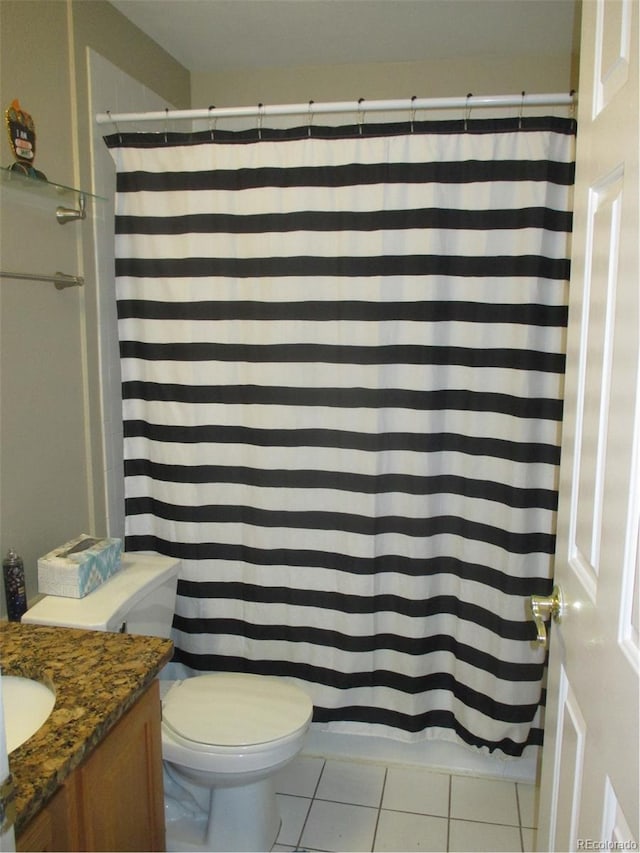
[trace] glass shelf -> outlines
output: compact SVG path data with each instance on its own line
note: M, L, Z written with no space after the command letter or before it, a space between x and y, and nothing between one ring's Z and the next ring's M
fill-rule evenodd
M75 188L31 177L5 167L0 167L0 184L4 187L10 187L22 192L32 193L45 198L50 198L60 202L66 201L76 203L80 196L87 200L106 201L104 197Z

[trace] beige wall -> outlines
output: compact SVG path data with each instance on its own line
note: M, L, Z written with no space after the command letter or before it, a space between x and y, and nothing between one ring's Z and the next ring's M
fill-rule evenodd
M218 107L264 104L322 102L357 100L361 97L371 100L396 98L465 96L469 92L476 94L513 94L524 90L528 92L568 92L577 87L572 56L569 52L564 56L476 57L461 57L448 60L326 66L306 66L290 69L277 68L213 74L192 73L192 107L205 108L212 104Z
M462 55L445 60L439 59L408 62L304 66L286 69L272 68L211 74L193 72L191 91L192 107L197 108L266 104L338 101L410 98L415 95L421 98L492 94L511 94L519 92L567 92L578 89L579 52L581 24L580 4L578 0L571 43L562 55L528 55L526 51L526 33L515 51L512 44L505 44L504 53L499 55Z
M86 275L86 287L59 291L50 283L0 279L0 550L15 547L24 557L30 596L37 590L36 558L80 532L104 534L104 511L98 395L97 326L90 221L58 225L54 213L59 200L21 192L3 183L0 213L0 253L2 270L25 272L64 272ZM0 104L3 112L15 97L34 118L37 135L36 165L51 181L90 189L89 117L87 102L86 46L91 47L180 107L190 105L190 74L103 0L0 0ZM4 129L0 146L0 165L8 166L13 160ZM2 593L0 613L6 613Z

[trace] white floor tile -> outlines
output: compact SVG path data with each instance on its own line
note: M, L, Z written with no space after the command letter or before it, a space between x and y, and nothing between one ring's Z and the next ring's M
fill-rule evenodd
M374 808L315 800L312 805L301 841L301 847L327 851L350 851L356 853L363 851L371 851L373 843L378 814L378 810Z
M375 838L374 851L424 851L439 853L447 849L447 842L448 822L446 818L384 810L381 811Z
M350 804L379 807L381 799L385 775L385 767L374 763L327 760L316 793L318 799Z
M446 774L429 772L419 768L389 766L387 773L382 804L382 808L427 815L448 817L449 797L450 777Z
M313 797L321 773L325 762L323 758L307 756L298 756L275 775L275 785L277 793L290 794L306 797Z
M520 820L523 827L533 828L537 827L538 801L538 793L539 789L534 785L517 783L517 790L520 813Z
M311 803L311 799L303 797L298 797L287 795L277 794L277 800L282 822L281 828L276 841L280 844L297 846Z
M471 821L477 821L518 826L519 822L515 783L511 782L467 776L451 776L451 806L450 817Z
M453 853L511 853L521 850L520 827L504 826L460 820L450 820L449 825L449 850Z
M469 776L456 776L411 766L391 765L387 767L375 762L310 756L300 756L276 776L276 787L283 824L274 849L278 853L301 850L357 853L374 850L378 853L449 850L454 853L492 851L533 851L535 847L535 825L537 821L537 790L533 785Z

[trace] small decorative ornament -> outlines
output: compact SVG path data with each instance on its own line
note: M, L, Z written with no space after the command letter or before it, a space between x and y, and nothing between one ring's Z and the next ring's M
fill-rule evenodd
M9 170L18 171L30 177L45 180L47 176L33 167L36 151L36 139L35 126L31 115L22 109L18 99L14 99L5 113L6 122L10 145L16 161L9 166Z

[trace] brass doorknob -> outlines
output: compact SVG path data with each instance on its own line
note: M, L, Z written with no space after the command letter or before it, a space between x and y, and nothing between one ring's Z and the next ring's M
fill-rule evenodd
M533 595L530 599L531 610L537 631L537 635L536 640L537 644L543 647L547 647L547 631L545 623L549 621L553 618L556 623L560 621L564 608L564 602L561 590L558 586L554 586L551 596L543 596Z

